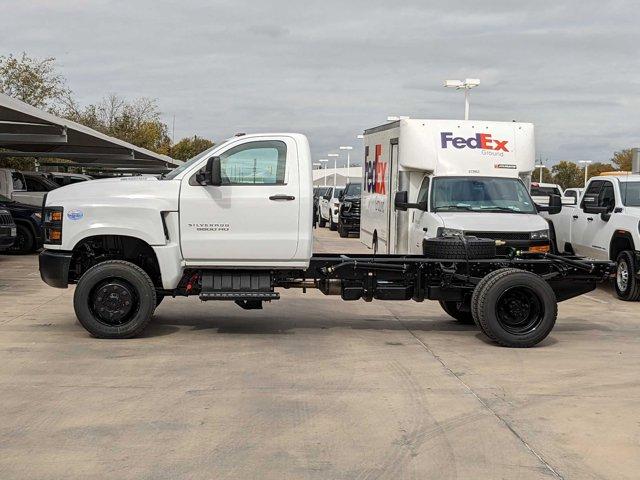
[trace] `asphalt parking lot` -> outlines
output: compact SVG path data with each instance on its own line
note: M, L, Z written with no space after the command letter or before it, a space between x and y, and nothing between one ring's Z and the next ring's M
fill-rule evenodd
M283 298L259 311L245 311L230 303L201 302L195 298L166 299L144 338L120 341L92 339L76 322L72 306L73 289L56 290L41 283L34 256L0 256L0 479L118 478L188 479L439 479L638 478L640 459L640 305L618 301L607 287L560 305L558 325L540 346L527 350L496 347L474 329L447 318L436 302L346 302L314 292L284 291ZM327 229L318 229L316 251L362 251L358 239L342 239Z

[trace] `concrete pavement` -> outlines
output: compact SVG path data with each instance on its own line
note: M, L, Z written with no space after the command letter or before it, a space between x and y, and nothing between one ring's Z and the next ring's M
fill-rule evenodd
M559 322L549 338L535 349L497 348L475 330L448 318L435 302L346 302L314 292L288 291L262 311L245 311L230 303L202 303L195 298L165 299L144 338L121 341L91 339L76 322L72 306L72 290L50 289L39 280L36 257L0 256L0 479L116 478L191 479L397 479L594 478L633 479L640 470L640 319L638 304L617 301L608 288L561 304ZM343 240L327 229L319 229L316 251L364 251L357 239Z

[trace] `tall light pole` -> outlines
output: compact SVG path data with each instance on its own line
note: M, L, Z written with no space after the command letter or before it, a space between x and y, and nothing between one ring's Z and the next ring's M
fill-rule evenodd
M326 155L329 157L333 157L334 159L334 184L334 188L336 187L337 181L337 159L339 156L339 154L335 153L334 153Z
M588 165L593 162L592 161L588 161L584 160L578 162L585 165L584 172L584 187L586 187L588 175Z
M321 162L321 164L324 164L324 171L325 169L324 178L324 185L326 188L327 184L326 168L326 164L328 161L328 159L319 159L319 162Z
M464 89L465 93L465 120L469 120L469 90L480 85L480 79L475 79L468 78L463 81L459 80L446 80L444 83L444 87L449 88L454 88L458 90Z
M347 152L347 181L349 181L350 175L350 151L354 149L353 148L352 146L340 146L339 149L342 150L346 150Z
M544 166L543 164L539 164L535 167L539 169L539 183L542 183L542 173Z

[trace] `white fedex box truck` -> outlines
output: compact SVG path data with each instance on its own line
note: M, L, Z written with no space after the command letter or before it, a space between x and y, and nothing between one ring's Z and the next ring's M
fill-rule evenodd
M541 209L555 214L560 207L554 199L551 206L536 206L528 192L535 160L534 127L528 123L445 120L403 119L366 130L364 136L365 154L361 216L361 239L367 246L380 253L398 253L423 254L423 239L455 235L462 235L501 240L498 244L507 252L511 246L521 250L545 252L550 248L548 222L537 214Z

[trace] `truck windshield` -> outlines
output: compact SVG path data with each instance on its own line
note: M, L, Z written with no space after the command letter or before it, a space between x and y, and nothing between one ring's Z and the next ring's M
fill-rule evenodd
M621 192L622 202L625 206L640 207L640 182L621 182L620 188Z
M433 180L432 197L432 206L434 212L459 211L513 213L533 214L537 212L531 199L524 185L519 179L511 178L469 177L437 177Z
M345 196L360 196L361 194L361 184L359 183L354 183L347 185L347 186L345 190Z
M181 173L189 168L195 163L211 152L214 149L219 147L219 145L215 145L193 157L184 163L160 178L163 179L169 179L169 180L174 178Z

